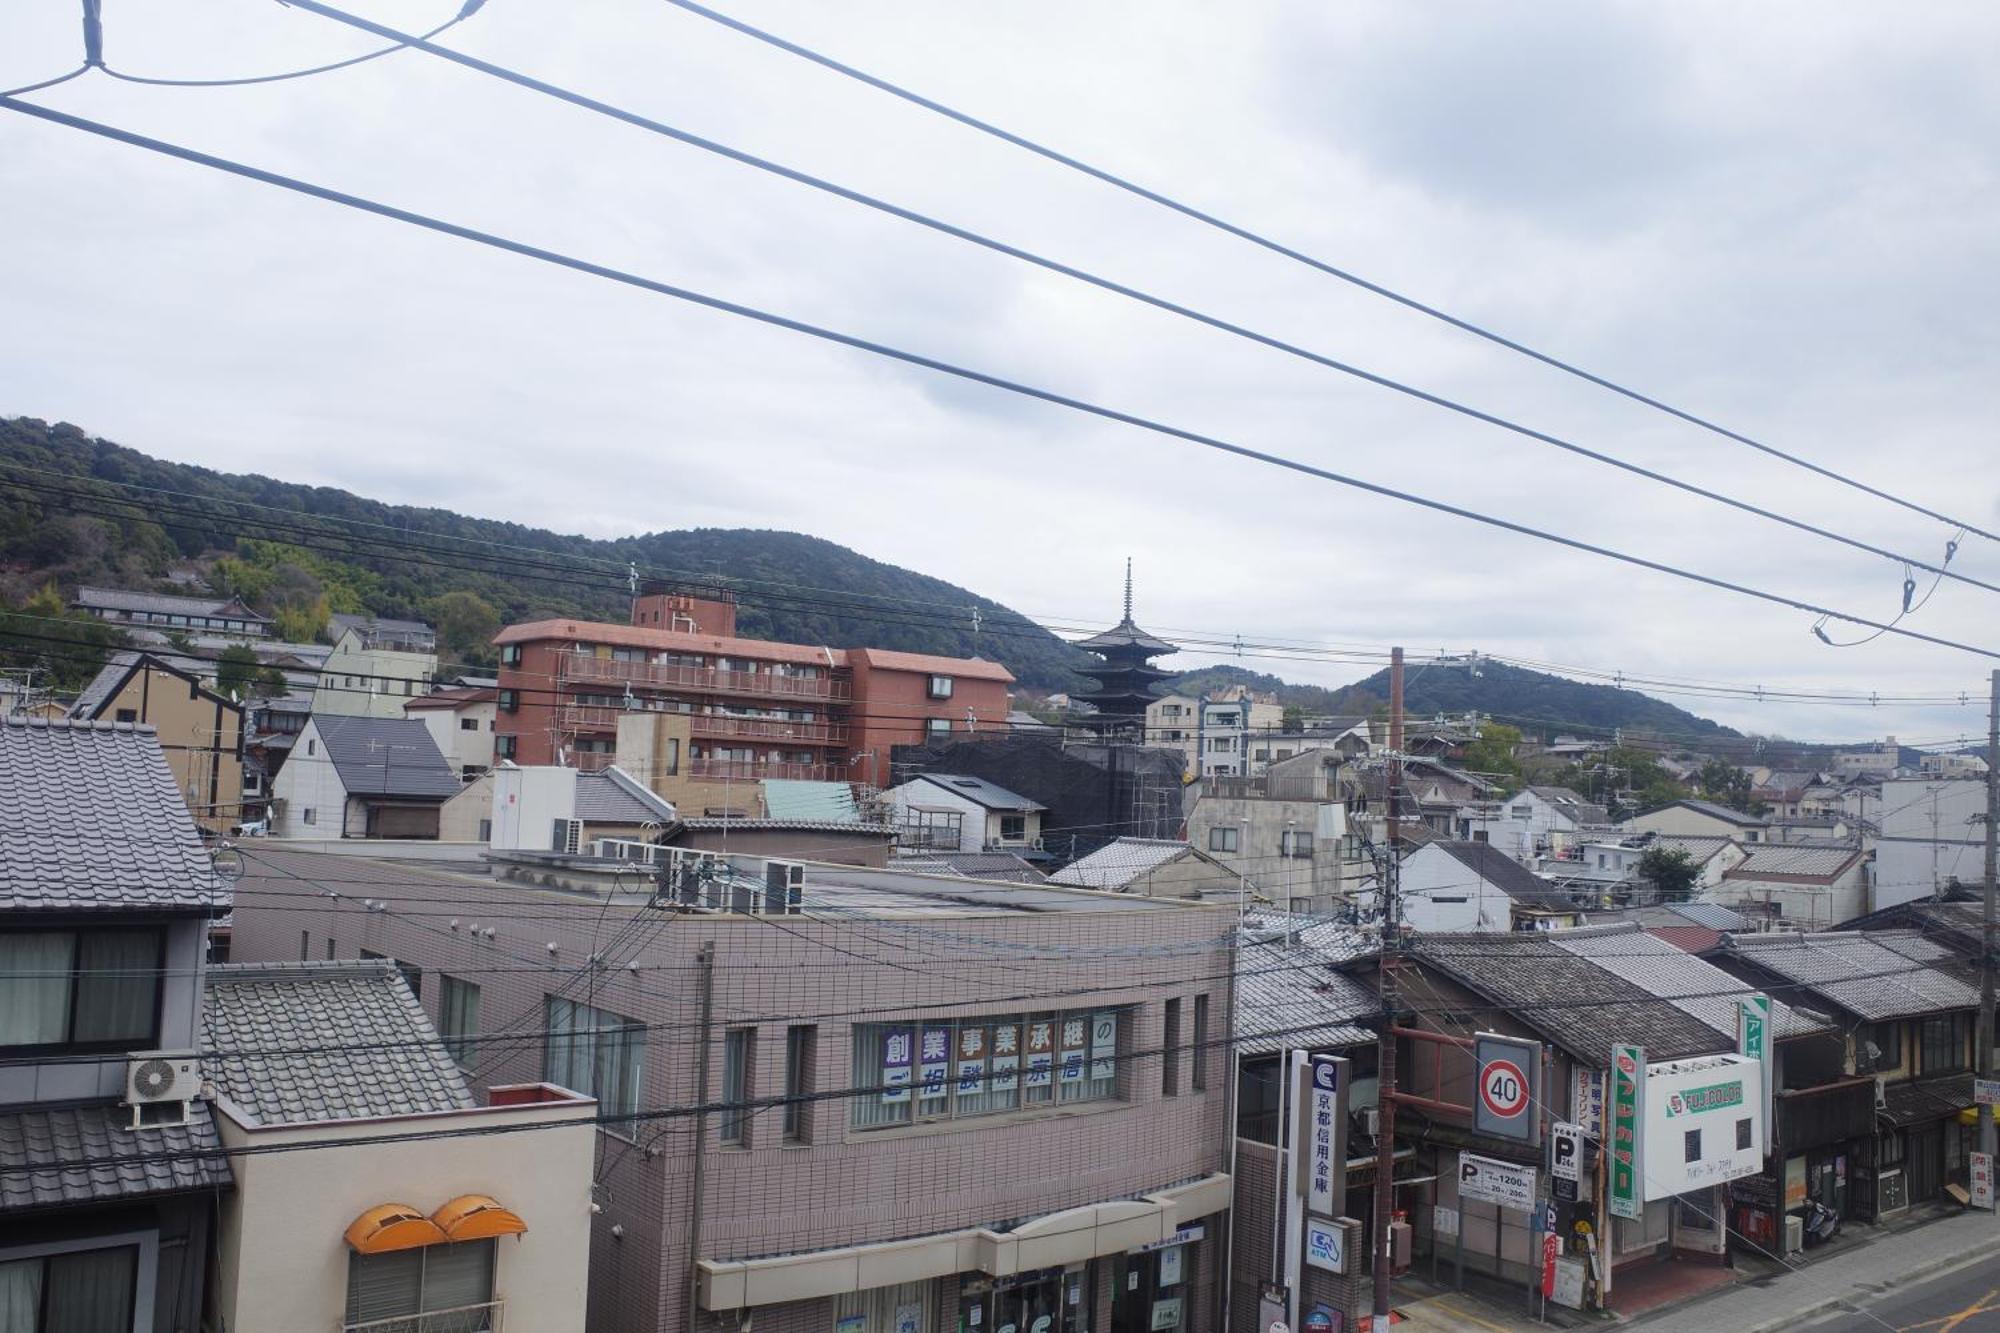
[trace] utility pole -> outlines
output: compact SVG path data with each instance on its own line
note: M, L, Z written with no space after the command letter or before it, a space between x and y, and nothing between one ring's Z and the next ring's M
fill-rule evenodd
M1383 865L1381 893L1381 939L1378 971L1382 1026L1378 1045L1378 1147L1374 1196L1373 1329L1388 1327L1392 1290L1394 1190L1394 1141L1396 1070L1396 988L1393 974L1399 939L1399 817L1404 736L1404 668L1402 647L1393 647L1390 671L1390 722L1386 796L1386 859Z
M713 1012L714 944L712 940L702 944L697 956L700 979L700 1015L696 1054L695 1115L691 1189L688 1216L689 1250L684 1328L694 1331L698 1321L703 1213L705 1205L705 1166L708 1117L705 1109L709 1096L710 1034Z
M1991 673L1987 762L1981 977L1981 1002L1977 1031L1978 1047L1976 1065L1981 1077L1991 1079L1994 1073L1995 1015L1996 874L2000 869L2000 669ZM1988 1155L1989 1165L1996 1150L1996 1131L1993 1105L1983 1103L1978 1107L1980 1152Z

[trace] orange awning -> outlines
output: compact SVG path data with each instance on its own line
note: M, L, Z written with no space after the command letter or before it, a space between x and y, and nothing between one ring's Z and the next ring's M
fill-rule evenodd
M398 1203L387 1203L370 1208L351 1223L345 1233L346 1242L358 1253L373 1254L421 1247L444 1242L449 1238L438 1224L409 1205Z
M523 1234L528 1228L519 1216L488 1195L468 1194L452 1199L434 1212L430 1219L446 1238L454 1242L507 1235Z

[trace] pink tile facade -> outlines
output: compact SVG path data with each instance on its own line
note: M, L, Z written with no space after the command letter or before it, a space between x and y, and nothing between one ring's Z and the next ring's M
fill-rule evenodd
M782 1143L780 1107L752 1111L743 1147L720 1143L718 1115L709 1115L701 1252L712 1260L775 1256L980 1227L1001 1229L1079 1205L1144 1195L1228 1170L1229 1053L1226 1046L1232 913L1198 906L836 921L684 915L350 856L269 850L253 858L236 890L234 951L240 961L296 958L357 955L363 948L421 968L424 1006L438 1018L441 973L481 987L475 1086L543 1077L543 999L553 992L648 1025L640 1107L685 1110L695 1105L701 946L715 947L709 1101L721 1101L723 1032L754 1028L751 1098L782 1094L787 1027L815 1027L813 1088L835 1093L854 1086L853 1024L1071 1010L1124 1009L1115 1098L874 1131L852 1128L845 1097L810 1104L808 1145ZM624 1135L601 1134L589 1327L610 1332L736 1328L735 1311L686 1322L694 1116L682 1113L644 1118ZM1217 1214L1187 1253L1186 1330L1217 1329L1226 1218ZM756 1308L758 1329L833 1330L831 1299ZM1164 1094L1163 1036L1167 1000L1182 1001L1176 1096ZM1095 1263L1092 1333L1108 1329L1115 1256ZM1189 1052L1195 996L1208 995L1211 1047ZM957 1329L957 1281L939 1280L937 1328Z

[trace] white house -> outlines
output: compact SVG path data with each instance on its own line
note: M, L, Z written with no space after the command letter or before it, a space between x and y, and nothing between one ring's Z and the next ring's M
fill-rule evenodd
M1041 819L1047 807L982 779L960 774L924 774L885 792L901 831L899 844L907 848L977 852L992 850L1035 850L1041 838Z
M1764 915L1777 923L1807 931L1831 929L1870 911L1865 852L1859 846L1806 846L1765 844L1750 848L1748 858L1724 874L1721 884L1703 894L1704 901L1718 902L1751 916Z
M349 615L334 615L328 627L335 643L323 666L314 694L313 711L316 715L338 715L401 719L408 700L428 693L438 670L434 633L429 626L417 621L383 619Z
M297 737L288 760L272 783L272 835L305 840L350 838L435 839L439 836L439 810L444 801L459 793L463 785L445 761L424 723L413 719L313 715Z
M489 769L493 763L497 708L497 688L445 688L404 702L404 715L423 721L453 771L468 781Z
M1404 923L1418 932L1458 933L1512 930L1516 904L1529 908L1548 905L1559 897L1549 885L1519 863L1486 842L1441 840L1422 844L1403 859L1400 868L1400 904Z
M1626 819L1622 825L1627 831L1660 833L1681 836L1716 836L1730 838L1744 844L1761 843L1767 840L1768 821L1716 802L1696 799L1682 799Z
M1977 777L1890 780L1882 785L1880 800L1871 802L1879 812L1879 837L1876 843L1875 909L1933 896L1955 884L1970 886L1983 882L1985 782Z
M1585 830L1601 830L1610 825L1607 812L1571 789L1558 786L1530 786L1504 801L1485 802L1473 807L1466 817L1466 829L1475 840L1482 840L1524 865L1541 855L1562 854L1585 839Z

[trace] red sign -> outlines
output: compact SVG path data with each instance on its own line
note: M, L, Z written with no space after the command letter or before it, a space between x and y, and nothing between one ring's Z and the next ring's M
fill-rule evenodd
M1495 1059L1488 1062L1481 1071L1479 1093L1482 1102L1491 1114L1500 1118L1513 1118L1523 1113L1528 1107L1530 1084L1520 1067L1511 1060Z
M1554 1231L1543 1233L1542 1245L1541 1292L1544 1297L1553 1297L1559 1249L1559 1237Z

